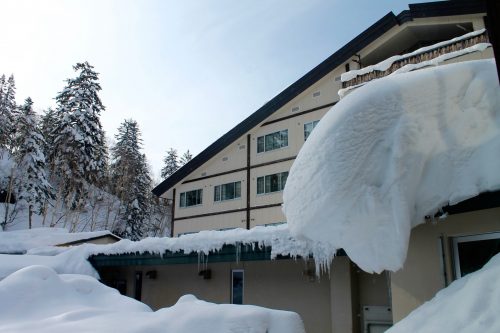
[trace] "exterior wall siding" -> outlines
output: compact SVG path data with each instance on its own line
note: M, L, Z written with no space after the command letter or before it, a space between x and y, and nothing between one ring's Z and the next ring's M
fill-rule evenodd
M494 208L449 216L446 220L435 223L426 223L418 226L412 230L407 257L403 269L391 274L392 306L394 310L393 316L394 322L399 321L420 305L429 300L440 290L453 281L453 275L451 241L452 237L493 232L500 232L500 208ZM442 247L439 242L440 237L443 237L444 243Z

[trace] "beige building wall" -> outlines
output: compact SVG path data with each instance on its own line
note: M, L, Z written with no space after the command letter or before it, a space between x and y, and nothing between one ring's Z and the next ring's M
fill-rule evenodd
M360 332L360 306L365 305L388 305L386 280L378 281L380 276L363 273L357 270L347 257L338 257L334 259L331 274L322 274L320 278L315 276L314 262L306 262L301 259L295 260L252 261L225 263L210 263L210 256L208 265L189 264L145 266L111 267L99 270L102 280L106 282L125 279L127 283L127 295L133 297L135 271L143 272L142 301L150 306L155 310L174 305L182 295L191 294L202 300L218 303L231 303L231 269L244 269L244 290L243 303L296 312L303 318L307 333ZM207 268L211 269L211 279L206 280L198 274L199 270ZM145 273L149 271L157 271L156 279L148 279Z
M410 312L425 302L433 298L436 293L448 284L452 282L453 276L451 241L454 237L500 231L500 208L495 208L448 216L445 221L430 222L417 226L412 230L407 257L403 269L391 274L392 306L394 310L393 318L395 323L407 316Z

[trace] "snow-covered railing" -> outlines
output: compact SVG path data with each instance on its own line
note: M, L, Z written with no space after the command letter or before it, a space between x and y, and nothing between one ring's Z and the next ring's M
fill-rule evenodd
M490 43L486 29L481 29L453 39L422 48L410 53L402 55L397 55L389 58L375 65L370 66L357 70L350 71L343 74L341 78L342 84L342 88L346 88L362 84L388 75L409 64L416 64L434 59L448 53L460 51L481 43Z

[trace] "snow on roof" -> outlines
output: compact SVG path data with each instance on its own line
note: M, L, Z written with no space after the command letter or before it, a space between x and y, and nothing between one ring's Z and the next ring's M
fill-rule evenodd
M33 229L0 232L0 253L24 253L31 249L46 246L52 246L104 236L113 234L109 231L103 231L85 232L71 233L67 230L63 228L37 228Z
M275 259L278 255L307 258L312 254L315 260L318 275L321 269L328 270L331 262L336 253L336 249L329 247L325 247L319 242L313 242L295 238L291 236L287 224L274 226L257 226L249 230L239 228L230 230L218 231L203 231L174 238L148 238L138 241L122 240L116 243L104 245L88 244L70 248L65 252L70 252L77 261L85 260L91 256L100 254L107 255L138 253L145 253L162 254L166 251L177 252L182 251L187 254L192 252L206 255L219 250L225 245L236 245L267 246L271 246L271 259ZM32 250L27 253L35 255L54 254L49 250L42 248Z
M437 293L435 297L418 308L397 324L387 331L387 333L411 332L413 333L436 332L500 332L500 317L497 312L500 307L500 254L497 254L480 270L454 281L451 285Z
M410 53L402 55L396 55L386 59L374 65L369 66L356 70L346 72L341 75L341 81L344 82L348 81L358 76L363 75L369 73L373 71L385 71L390 68L393 63L397 61L412 57L416 55L430 51L435 49L480 35L484 33L486 29L480 29L455 38L428 46L420 48Z
M411 228L424 222L425 215L434 215L441 207L468 199L481 193L500 189L500 92L494 60L481 60L438 66L374 80L341 99L322 119L303 146L291 168L284 192L284 210L292 236L306 238L313 242L321 242L335 248L343 248L349 257L365 271L399 270L405 261Z
M0 282L0 331L14 333L36 332L43 333L90 332L202 332L218 332L222 333L239 332L300 333L305 333L301 317L294 312L269 309L251 305L216 304L202 301L191 295L182 296L175 305L154 312L146 305L129 297L120 295L117 290L107 287L91 277L79 275L59 275L50 268L41 266L33 266L17 271Z
M439 65L444 62L448 60L462 56L471 53L478 52L482 52L488 48L491 47L491 43L479 43L469 47L455 51L444 54L432 59L413 64L409 64L405 65L389 74L390 75L399 74L408 72L426 67ZM364 85L370 81L356 85L341 89L338 92L340 98L344 98L348 92Z

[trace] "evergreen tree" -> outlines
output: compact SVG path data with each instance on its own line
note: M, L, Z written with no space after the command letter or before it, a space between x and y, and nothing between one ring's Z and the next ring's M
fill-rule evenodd
M41 119L41 132L45 140L44 153L46 157L48 165L51 162L50 157L54 157L53 156L52 152L54 148L54 136L55 134L54 129L56 128L57 124L56 112L52 108L48 108L44 113Z
M14 148L14 155L18 168L18 176L16 182L16 187L18 195L18 199L27 203L29 208L29 228L31 228L31 220L33 211L40 215L46 202L54 197L52 188L47 179L46 171L45 156L43 150L45 143L41 132L37 125L36 119L36 115L32 108L33 103L31 99L27 98L23 106L19 108L16 113L16 118L17 128L15 137L13 141Z
M122 207L120 211L120 216L124 223L124 227L120 230L114 230L123 237L135 240L141 239L147 230L147 222L149 218L150 207L151 178L147 165L145 155L141 153L142 142L137 122L133 120L125 120L120 127L116 136L116 144L111 148L112 160L110 167L111 179L114 194L122 201Z
M192 158L192 155L188 149L182 156L180 159L180 166L182 166L189 162Z
M177 150L170 148L167 152L167 154L164 159L164 166L161 171L161 177L163 178L167 178L173 174L174 172L178 170L179 166L178 158L177 154Z
M63 194L66 204L73 209L81 208L89 194L90 187L102 185L105 175L106 158L105 137L100 121L100 113L105 109L98 95L101 88L98 82L98 74L94 71L92 66L86 62L75 64L74 70L80 72L76 78L67 80L67 84L63 91L56 97L57 105L57 124L53 131L54 148L52 156L55 172L59 179L60 186L64 186Z
M14 77L12 74L5 83L5 74L0 79L0 119L2 120L0 123L0 148L9 149L7 150L11 151L12 147L11 139L13 134L14 128L13 114L16 109L15 94L15 90L16 90Z

